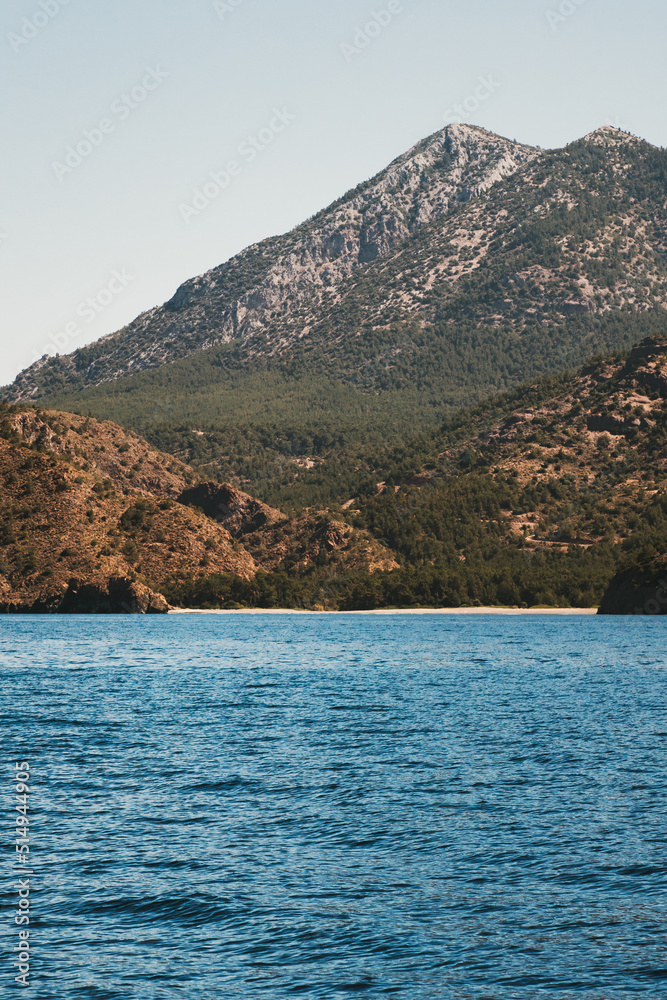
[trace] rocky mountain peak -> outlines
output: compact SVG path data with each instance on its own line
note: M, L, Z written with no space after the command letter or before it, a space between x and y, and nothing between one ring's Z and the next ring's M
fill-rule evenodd
M638 137L616 126L610 125L604 125L595 130L584 137L583 141L591 143L595 145L606 146L617 143L642 143L645 141Z
M484 364L484 385L493 366L474 350L461 368L461 356L468 351L461 327L473 321L504 373L490 387L510 384L531 371L542 372L544 349L559 366L566 356L545 329L568 342L573 361L584 361L588 338L596 339L595 350L628 345L625 330L633 314L665 308L667 281L665 274L664 162L667 154L609 125L564 149L545 151L517 143L474 126L453 123L419 142L375 175L287 234L257 243L223 264L184 283L164 306L148 311L123 330L69 356L39 361L16 379L8 398L22 402L50 396L60 403L84 389L107 393L106 385L134 375L162 394L157 368L180 361L174 380L187 379L185 369L211 386L266 365L334 374L366 391L415 378L411 361L422 352L435 352L422 378L447 377L448 393ZM591 326L592 318L605 316L604 329ZM414 339L416 329L429 332L424 340ZM642 322L640 336L653 331ZM508 336L500 347L499 330Z
M475 126L451 124L423 140L393 161L388 167L286 235L251 246L226 263L184 283L164 306L148 311L124 329L68 356L38 361L17 379L11 398L16 401L33 399L40 393L36 385L53 375L63 384L97 385L167 363L219 344L245 341L259 334L267 340L269 350L283 349L302 338L324 309L334 307L341 296L341 288L363 268L389 253L420 229L456 207L479 196L541 154L539 150L507 140Z

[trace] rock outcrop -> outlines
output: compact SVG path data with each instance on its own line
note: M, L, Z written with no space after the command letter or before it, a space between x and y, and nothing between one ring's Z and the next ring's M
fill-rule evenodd
M267 525L287 520L282 512L259 501L228 484L221 484L210 482L203 482L182 492L177 499L179 503L199 509L208 517L219 523L234 537L239 537L259 530Z
M667 615L667 558L663 557L648 564L623 571L613 578L603 598L598 613L604 615Z
M71 581L60 605L57 610L61 613L120 614L166 614L170 608L163 595L154 592L144 585L128 578L111 577L106 588L83 583L77 580Z
M170 607L162 594L156 593L144 585L132 579L121 577L111 577L107 583L89 583L75 579L71 579L64 593L51 593L31 601L0 601L0 613L48 613L71 614L167 614Z

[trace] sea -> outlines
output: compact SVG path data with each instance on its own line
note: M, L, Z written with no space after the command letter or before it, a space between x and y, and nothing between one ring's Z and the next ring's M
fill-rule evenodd
M636 617L281 614L149 616L5 616L0 619L3 847L3 995L60 1000L173 1000L400 998L407 1000L626 1000L667 996L667 618Z

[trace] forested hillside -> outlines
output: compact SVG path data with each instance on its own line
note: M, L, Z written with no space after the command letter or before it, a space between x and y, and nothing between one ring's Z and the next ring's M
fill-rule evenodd
M304 469L299 489L312 498L327 490L333 499L325 508L307 503L290 515L227 485L201 480L197 472L109 422L26 407L5 407L0 425L0 595L2 607L81 610L87 595L98 610L117 586L139 588L142 599L191 607L287 607L349 610L382 607L493 605L587 607L598 605L607 591L610 610L658 607L667 550L667 339L649 338L628 353L593 360L576 374L545 379L452 417L438 428L407 437L401 446L377 459L374 467Z

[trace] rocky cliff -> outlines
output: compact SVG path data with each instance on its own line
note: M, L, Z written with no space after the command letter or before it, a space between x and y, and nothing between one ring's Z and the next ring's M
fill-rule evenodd
M613 578L602 600L598 613L602 615L629 615L652 616L667 614L667 553L649 563L623 570Z

